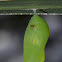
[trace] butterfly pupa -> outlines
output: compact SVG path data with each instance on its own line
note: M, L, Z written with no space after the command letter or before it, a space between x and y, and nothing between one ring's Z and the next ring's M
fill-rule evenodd
M35 14L36 15L33 15L29 22L25 32L24 39L24 62L44 62L45 58L45 54L44 49L46 44L48 40L49 34L49 29L48 25L44 19L39 16Z

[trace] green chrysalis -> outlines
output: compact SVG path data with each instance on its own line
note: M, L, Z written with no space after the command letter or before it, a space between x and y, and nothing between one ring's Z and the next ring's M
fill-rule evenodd
M34 16L33 14L33 16L29 22L25 32L24 41L24 62L44 62L45 58L45 56L44 49L48 39L49 35L49 29L48 25L44 20L44 19L39 16L35 14Z

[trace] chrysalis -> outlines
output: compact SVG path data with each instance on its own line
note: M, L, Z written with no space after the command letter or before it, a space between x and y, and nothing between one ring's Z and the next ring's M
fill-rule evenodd
M44 62L45 58L45 56L44 49L48 39L49 35L49 29L48 25L45 21L44 19L39 16L35 14L34 16L33 14L33 16L29 22L25 32L24 41L24 62Z

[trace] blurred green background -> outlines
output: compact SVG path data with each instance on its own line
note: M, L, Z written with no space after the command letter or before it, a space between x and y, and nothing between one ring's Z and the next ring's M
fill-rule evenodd
M38 13L40 12L40 13L62 13L62 0L13 0L13 1L0 1L0 13L4 13L5 10L5 13L7 13L7 11L6 10L8 10L8 13L12 13L13 12L13 10L16 10L16 11L14 11L15 13L19 13L20 10L24 12L20 12L20 13L27 13L26 11L24 11L22 9L26 10L27 8L28 10L33 10L33 9L36 9L39 10ZM4 10L4 11L1 11L1 10ZM9 11L9 10L11 10ZM28 11L30 13L30 12ZM39 9L40 9L40 10ZM32 13L32 12L31 13Z

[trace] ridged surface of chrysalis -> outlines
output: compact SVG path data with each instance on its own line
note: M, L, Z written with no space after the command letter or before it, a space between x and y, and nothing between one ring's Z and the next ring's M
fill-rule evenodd
M45 21L45 20L41 18L41 17L37 15L33 15L33 16L30 20L26 29L24 39L24 62L44 62L45 58L45 54L44 49L48 39L49 35L49 30L48 25Z

